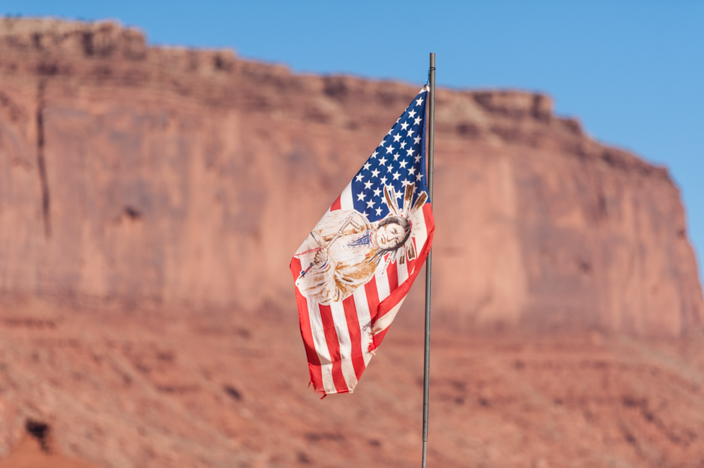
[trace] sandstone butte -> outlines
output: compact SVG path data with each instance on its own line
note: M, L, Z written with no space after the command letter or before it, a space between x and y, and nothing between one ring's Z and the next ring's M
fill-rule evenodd
M130 466L408 466L420 460L422 287L417 286L354 396L318 400L305 386L307 371L299 338L288 263L293 252L417 91L418 85L341 76L300 75L280 66L239 59L232 51L150 47L141 32L111 22L83 23L44 19L4 18L0 20L0 452L0 466L60 466ZM549 96L519 91L437 90L434 282L434 336L430 459L434 466L607 466L698 467L704 465L704 302L679 192L667 172L623 150L603 145L585 134L577 120L555 116ZM38 426L52 434L51 447L36 432Z

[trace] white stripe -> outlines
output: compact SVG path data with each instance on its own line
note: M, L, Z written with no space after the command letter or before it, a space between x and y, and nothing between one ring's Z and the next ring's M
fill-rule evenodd
M418 256L426 243L428 237L427 232L427 227L425 221L425 217L423 211L422 206L418 211L418 216L414 216L414 222L419 225L414 227L416 243L416 252Z
M318 304L316 302L306 300L308 307L309 319L311 326L311 332L318 357L321 364L322 384L326 393L336 393L334 382L332 376L332 364L329 352L325 338L323 325Z
M341 362L341 368L348 390L352 391L355 387L357 383L357 379L351 357L352 345L345 315L343 302L331 302L330 307L338 338Z
M361 342L361 346L365 367L367 366L370 360L373 355L369 351L369 347L372 341L371 328L371 317L367 300L365 287L361 286L354 291L353 296L355 303L360 330Z
M376 281L377 289L380 303L386 298L390 295L390 290L388 278L386 271L384 268L385 262L382 257L382 259L380 263L375 272L374 281Z
M349 210L354 209L354 206L351 185L351 181L345 188L342 192L340 198L341 209L345 210Z

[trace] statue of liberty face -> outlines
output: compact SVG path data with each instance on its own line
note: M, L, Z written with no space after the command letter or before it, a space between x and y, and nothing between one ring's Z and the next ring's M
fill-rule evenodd
M375 240L378 246L382 249L393 249L402 241L405 236L405 230L398 224L394 223L390 223L378 228L376 232Z

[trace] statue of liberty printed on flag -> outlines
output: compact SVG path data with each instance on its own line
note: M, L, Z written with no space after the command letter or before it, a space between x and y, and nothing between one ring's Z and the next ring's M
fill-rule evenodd
M434 228L434 222L426 187L425 140L425 112L428 89L424 87L418 94L335 202L306 238L293 257L291 268L294 277L301 329L314 388L321 394L351 393L400 308L430 249Z

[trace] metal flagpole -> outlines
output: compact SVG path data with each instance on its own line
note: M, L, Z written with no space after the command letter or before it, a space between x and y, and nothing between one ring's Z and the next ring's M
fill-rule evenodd
M432 258L432 247L426 259L426 289L425 322L424 361L424 384L423 407L423 436L422 459L422 468L426 468L427 443L428 427L429 405L429 384L430 362L430 337L431 315L431 280ZM430 200L434 203L433 194L434 145L434 124L435 102L435 53L430 53L430 62L429 79L430 89L428 105L428 119L427 180Z

